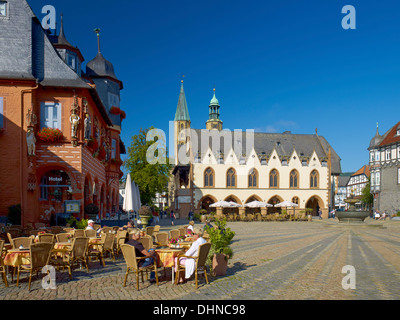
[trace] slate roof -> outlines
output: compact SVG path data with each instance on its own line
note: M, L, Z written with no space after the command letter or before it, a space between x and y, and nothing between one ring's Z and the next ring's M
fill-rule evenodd
M279 134L277 133L260 133L254 132L254 149L260 160L264 157L267 161L275 149L280 159L289 159L295 150L300 160L309 160L315 150L320 161L324 160L328 160L329 149L331 150L332 168L332 174L337 175L341 173L340 157L324 137L314 134L293 134L289 132ZM197 147L203 157L209 146L217 160L220 152L225 155L233 148L238 160L245 154L248 157L252 148L251 143L251 135L246 140L246 131L239 132L236 136L234 132L224 131L219 132L218 130L193 129L197 136ZM213 148L213 137L216 144L218 143L216 137L221 136L219 145ZM193 137L193 143L196 137ZM180 147L186 147L184 144Z
M44 86L53 86L83 88L90 88L90 86L84 81L62 60L54 47L47 34L43 29L40 22L34 14L26 0L15 0L9 3L12 8L8 11L9 19L0 19L0 78L5 79L18 79L37 80L38 83Z

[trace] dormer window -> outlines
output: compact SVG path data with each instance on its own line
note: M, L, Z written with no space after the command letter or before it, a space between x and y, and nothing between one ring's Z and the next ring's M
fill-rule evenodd
M76 71L76 65L77 65L76 61L76 59L77 61L76 56L73 55L69 53L67 53L66 56L67 63L70 68L75 71Z
M5 1L0 1L0 17L7 17L8 13L8 3Z

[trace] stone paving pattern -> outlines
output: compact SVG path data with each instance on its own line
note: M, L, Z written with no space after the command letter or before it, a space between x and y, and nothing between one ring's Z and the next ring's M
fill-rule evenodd
M57 288L44 290L41 285L41 277L33 279L31 292L28 291L28 279L25 274L21 276L20 286L16 287L15 280L7 289L2 281L0 285L0 300L157 300L249 300L376 300L396 300L400 298L400 221L376 221L368 219L365 227L356 227L341 225L332 219L307 222L228 222L228 226L236 233L232 246L235 256L229 261L228 274L223 277L209 277L210 284L206 285L201 275L198 290L194 286L194 280L178 286L172 284L170 272L167 272L167 279L160 282L158 287L148 281L140 282L140 290L136 291L134 275L129 277L126 288L122 286L125 273L125 264L122 253L114 264L110 258L106 259L105 269L97 262L90 262L90 273L76 269L73 273L73 280L69 280L67 271L57 273ZM342 289L342 280L345 275L342 271L344 265L353 265L356 271L356 289ZM183 220L177 220L174 227L169 224L169 220L161 220L161 231L169 230L180 224L188 224Z

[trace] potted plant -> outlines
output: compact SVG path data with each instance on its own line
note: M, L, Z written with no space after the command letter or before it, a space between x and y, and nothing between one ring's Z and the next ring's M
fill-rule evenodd
M203 224L206 220L206 218L207 210L205 209L201 209L200 212L200 220Z
M230 246L232 240L235 234L231 229L226 227L226 218L219 220L215 220L216 225L211 227L207 225L203 229L208 233L211 244L210 252L209 253L207 263L210 267L214 276L220 276L226 275L228 261L233 255L233 251Z
M37 134L40 140L47 142L55 142L60 140L64 138L63 137L62 131L56 128L42 128L40 132Z
M144 229L148 224L149 219L152 217L152 211L150 207L148 206L142 206L139 210L139 214L142 226L143 226Z

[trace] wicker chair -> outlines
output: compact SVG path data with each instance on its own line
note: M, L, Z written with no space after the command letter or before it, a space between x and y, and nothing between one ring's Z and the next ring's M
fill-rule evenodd
M102 232L103 233L110 233L108 232L113 231L113 228L111 227L105 227L107 226L103 227Z
M155 237L156 239L157 244L163 246L167 246L168 244L168 233L166 232L159 232L161 233L157 233Z
M45 223L43 223L37 222L39 223L35 223L35 228L37 229L44 228L45 227Z
M180 236L185 236L186 232L186 229L184 228L180 228L178 229L180 233L179 237Z
M85 230L81 229L75 229L73 232L74 237L85 237Z
M8 229L7 232L7 236L10 244L11 243L12 243L11 239L19 237L20 233L18 229Z
M151 227L146 227L146 228L145 232L146 230L146 235L151 236L153 236L154 228L154 227L149 226Z
M32 236L30 237L21 237L12 239L12 242L9 242L12 244L13 248L13 249L17 249L21 246L25 247L23 248L28 248L33 244L33 240Z
M153 241L151 236L147 235L146 236L140 237L139 242L142 243L142 244L147 251L152 248L153 248Z
M30 230L29 233L30 236L37 236L38 234L41 230Z
M86 266L87 272L89 272L87 251L89 238L84 237L76 237L72 239L72 244L71 248L67 249L53 249L53 253L58 253L60 252L64 254L61 256L54 255L50 260L50 264L59 267L59 266L68 267L69 277L72 281L72 269L75 263L80 262Z
M96 237L97 233L96 230L88 229L86 230L84 230L85 237L92 238L92 237Z
M208 283L207 272L207 268L206 263L209 251L211 247L211 243L205 243L201 245L200 244L198 251L198 256L196 257L181 255L179 255L177 261L178 261L176 270L175 283L176 285L178 282L179 276L179 272L186 270L184 265L180 265L180 259L181 257L195 259L195 282L196 290L198 287L198 272L200 271L204 271L205 278L207 285Z
M0 240L0 272L2 273L3 279L4 282L6 287L8 287L7 275L6 274L6 269L4 265L3 256L1 253L3 252L4 245L5 241L4 240Z
M104 268L105 266L104 258L103 256L103 252L102 248L105 242L107 234L108 235L113 235L109 233L102 233L101 235L101 239L100 243L96 243L96 245L94 246L90 245L88 248L88 257L89 259L94 258L98 259Z
M71 233L72 234L75 229L70 227L66 227L62 229L63 231L67 233Z
M104 261L104 256L106 253L110 253L112 256L114 263L115 261L114 249L114 245L115 235L112 233L108 233L105 235L105 239L104 242L100 248L101 248L103 256L103 263Z
M118 230L117 233L116 241L116 245L115 249L117 256L121 251L121 245L125 243L127 235L127 230Z
M173 229L175 230L171 230L169 231L170 239L172 238L176 239L180 237L180 230L178 229Z
M160 231L160 225L156 225L154 227L153 234L154 238Z
M139 267L138 264L139 261L148 257L137 258L136 256L135 247L128 244L122 244L121 248L127 267L125 278L123 285L125 287L128 276L130 272L134 272L136 275L136 289L139 290L139 273L141 274L142 282L144 282L143 275L143 271L146 271L146 277L147 275L147 271L154 271L155 273L157 287L159 285L158 276L158 272L156 259L154 259L154 264L150 265L146 267Z
M52 226L51 229L51 233L55 235L55 234L59 234L61 231L62 233L63 227L59 226Z
M17 287L19 284L19 280L20 272L30 272L29 278L29 282L28 289L30 291L31 286L31 282L33 273L41 271L43 267L49 264L50 256L53 248L53 244L44 242L42 243L35 243L30 246L30 265L18 265L17 272Z
M55 237L55 235L53 234L47 233L45 234L40 234L38 235L39 241L40 242L54 243Z
M72 238L72 234L70 233L60 233L55 235L56 237L56 242L68 242L68 240Z

